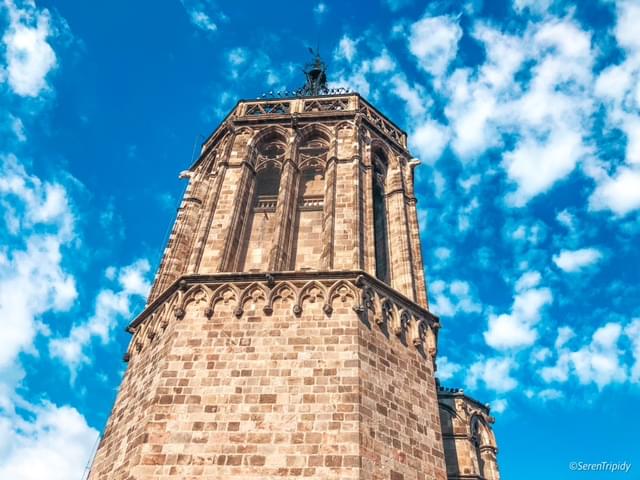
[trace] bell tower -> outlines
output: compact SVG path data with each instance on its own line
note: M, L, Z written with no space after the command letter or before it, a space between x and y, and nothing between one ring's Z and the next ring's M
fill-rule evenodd
M428 309L413 181L416 162L407 149L407 135L358 94L327 88L324 62L317 56L306 69L307 85L282 97L240 101L203 145L199 159L183 175L189 181L146 308L127 328L133 337L125 357L128 367L90 473L89 479L262 479L288 477L326 479L447 479L434 369L439 321Z

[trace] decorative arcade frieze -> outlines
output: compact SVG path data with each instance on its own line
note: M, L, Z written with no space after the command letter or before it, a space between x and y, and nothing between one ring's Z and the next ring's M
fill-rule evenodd
M415 348L433 363L437 353L437 336L440 325L437 317L380 281L363 272L350 272L296 272L200 275L185 276L176 282L142 312L126 330L134 335L129 350L125 356L126 361L163 334L171 322L183 319L189 304L195 302L204 306L202 310L204 316L211 319L220 303L230 306L234 316L240 318L247 312L256 310L258 304L265 315L272 315L275 300L281 300L290 304L292 316L299 317L310 304L319 304L323 315L331 316L338 301L343 305L347 303L367 328L378 328L388 336L394 335L408 348Z

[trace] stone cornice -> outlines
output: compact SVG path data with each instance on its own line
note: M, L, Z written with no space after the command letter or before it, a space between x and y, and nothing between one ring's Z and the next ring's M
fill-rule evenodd
M469 396L465 393L463 389L457 388L452 388L444 387L438 384L437 393L439 399L444 399L449 398L454 399L459 398L478 409L481 412L485 414L491 423L495 420L490 415L490 407L486 404L484 404L474 398Z
M361 321L370 328L376 326L386 333L395 335L406 345L418 348L423 354L433 360L437 352L437 334L440 326L439 319L429 311L372 276L362 271L317 271L313 272L236 273L220 273L204 275L186 275L177 280L141 312L126 329L133 334L144 333L147 338L154 338L163 332L172 318L178 321L184 317L187 305L193 301L205 303L204 315L211 316L218 301L231 302L235 317L241 317L247 304L260 302L263 306L261 314L270 315L273 311L273 302L278 298L289 297L293 316L303 315L306 303L322 303L322 310L325 315L332 315L333 303L338 299L349 302ZM139 339L136 343L140 349L145 341Z

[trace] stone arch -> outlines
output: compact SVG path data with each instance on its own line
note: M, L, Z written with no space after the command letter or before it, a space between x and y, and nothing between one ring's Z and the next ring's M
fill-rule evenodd
M370 154L372 167L371 185L372 193L372 199L373 237L374 235L373 243L375 255L375 274L378 279L383 282L389 284L391 279L391 269L389 239L389 226L387 198L388 188L388 175L389 165L387 155L384 149L375 146L371 150Z
M210 312L214 315L224 307L224 311L228 312L232 311L238 307L238 300L240 297L240 293L237 287L232 284L225 284L217 289L212 295L210 305Z
M394 166L393 162L395 158L391 149L388 144L381 139L375 136L371 138L370 147L370 157L368 160L368 165L373 166L374 157L376 153L381 154L386 160L386 166L387 170Z
M211 296L211 292L209 288L203 285L194 285L185 292L182 298L181 307L183 309L186 311L190 304L200 305L200 304L204 305L203 308L209 303Z
M282 165L284 158L290 157L291 147L288 131L282 127L277 125L273 125L262 129L255 133L248 142L249 162L254 168L259 169L261 164L271 159ZM272 149L268 149L269 145L278 145L282 148Z
M388 313L389 313L389 320L388 322L391 332L396 335L401 335L402 331L401 318L401 313L402 313L398 307L394 302L390 302L391 304L391 308Z
M327 126L317 123L311 123L299 129L295 138L294 146L297 147L307 141L320 137L329 145L331 144L333 137L333 132Z
M282 282L270 291L268 296L267 303L264 308L265 312L269 314L273 312L274 304L276 300L291 301L294 305L297 304L297 296L298 292L296 287L289 282Z
M297 166L296 178L292 183L295 193L291 228L290 232L291 244L290 268L297 271L320 269L323 246L317 239L323 238L325 197L327 186L327 164L332 135L330 130L324 126L316 124L310 124L301 129L296 137L294 162Z
M420 349L422 347L426 338L426 334L425 327L423 320L419 319L414 315L412 315L408 326L407 337L408 341L415 347Z
M499 477L495 455L496 456L497 450L494 436L492 431L483 415L477 413L472 415L469 423L470 437L473 448L476 456L478 468L478 474L483 478L487 480L497 480Z
M298 314L301 313L306 301L312 304L317 304L322 307L327 298L327 294L326 287L319 282L313 280L306 283L299 291L296 304L294 306L294 313Z
M353 122L348 120L343 120L335 125L334 129L335 133L343 129L351 129L355 128L355 126Z
M339 299L343 304L347 303L348 299L350 298L352 303L355 303L358 296L357 290L355 288L351 283L344 280L339 281L334 283L329 289L327 293L327 298L326 302L332 309L335 307L334 302Z
M143 349L148 345L148 341L147 332L150 332L149 323L150 318L147 318L138 328L134 336L134 339L136 343L137 351L141 351Z
M238 236L239 240L239 246L236 258L236 271L262 271L267 270L272 243L272 239L276 226L274 219L282 183L287 176L283 174L283 169L286 159L290 157L290 145L289 132L282 127L275 125L264 128L256 133L249 143L249 163L252 167L255 174L247 183L246 192L243 202L243 220L241 224L241 232Z
M254 282L249 285L242 291L238 305L244 311L257 310L259 302L265 307L269 294L263 285L257 282ZM250 306L253 308L246 308Z
M492 430L489 426L486 420L483 415L476 413L472 415L470 423L470 433L472 436L476 434L481 446L486 446L496 448L495 437Z
M280 138L283 142L288 143L289 131L281 126L277 125L272 125L261 129L256 132L250 140L248 144L249 148L254 148L258 143L263 142L267 138L274 135Z
M160 326L161 322L161 317L164 312L162 309L157 309L150 317L146 322L148 324L148 328L144 336L146 340L147 345L151 345L155 341L157 341L164 331Z

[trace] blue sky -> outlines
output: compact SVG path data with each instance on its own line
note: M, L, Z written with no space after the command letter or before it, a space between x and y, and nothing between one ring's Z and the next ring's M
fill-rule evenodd
M121 360L129 338L123 329L142 307L184 187L177 174L192 162L195 150L238 100L302 84L301 65L308 60L307 46L320 46L333 84L358 91L409 133L412 153L423 162L417 180L423 245L432 311L441 317L439 376L445 385L465 388L466 393L493 405L503 478L613 478L622 474L569 472L568 462L628 461L634 465L626 478L640 478L637 407L640 393L640 256L638 249L640 198L640 2L629 0L568 3L554 0L452 1L373 0L365 3L164 1L160 2L3 1L0 6L0 479L79 479L110 411L125 365Z

